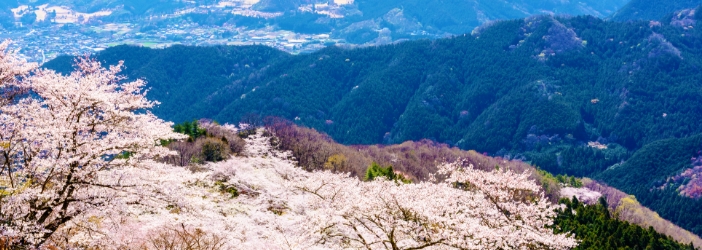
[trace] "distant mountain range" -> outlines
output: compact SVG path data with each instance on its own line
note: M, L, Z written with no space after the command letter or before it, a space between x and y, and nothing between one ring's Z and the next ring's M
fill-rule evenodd
M468 1L454 0L443 1L435 0L337 0L333 1L311 0L199 0L193 1L167 0L142 1L138 0L13 0L0 3L0 13L10 13L9 9L23 5L38 6L44 4L55 6L65 6L79 12L90 13L108 9L113 12L107 19L112 20L138 17L150 14L171 14L192 4L201 5L252 5L253 10L272 13L280 13L280 17L266 19L265 23L298 32L307 33L332 32L335 37L347 38L353 43L379 42L428 37L437 37L467 33L476 27L492 21L522 18L533 15L544 14L567 15L586 15L618 21L637 20L658 20L677 10L692 8L702 4L701 0L673 0L669 1L657 0L595 0L573 1L547 0L503 0L499 1L473 0ZM252 25L252 20L239 20L246 25Z
M642 20L659 20L665 16L678 10L694 8L702 4L702 0L632 0L615 13L612 15L611 19L615 21Z
M388 29L393 33L412 33L416 34L422 31L437 34L445 33L458 34L469 32L474 28L484 23L497 20L521 18L537 14L592 15L598 17L609 16L629 0L602 1L598 0L576 1L559 1L551 0L541 1L529 0L525 1L519 0L492 1L476 0L467 1L453 0L446 1L432 0L373 0L356 0L347 5L340 11L345 17L337 20L320 18L315 22L327 24L337 31L342 32L352 32L366 28L372 30ZM268 11L289 12L295 10L302 6L325 2L327 1L301 0L263 0L253 7Z
M129 20L151 14L171 14L194 5L251 5L252 10L268 13L277 17L255 18L260 21L253 21L248 19L233 21L245 26L266 24L301 33L330 33L336 38L343 38L353 44L382 44L405 39L431 38L470 33L474 28L486 23L498 20L521 18L538 14L575 15L591 15L597 17L607 17L626 4L628 0L587 0L581 1L539 0L516 0L494 1L475 0L467 1L451 0L447 1L431 0L383 0L379 1L357 0L339 0L335 1L309 0L229 0L225 1L205 0L194 1L166 0L147 1L133 0L99 0L95 1L75 0L61 0L57 1L43 0L16 0L3 3L0 7L4 9L15 8L21 5L38 6L45 4L68 7L75 11L83 13L91 13L103 10L110 10L112 14L101 19L110 20ZM218 16L221 20L213 23L224 22L233 18L228 16Z

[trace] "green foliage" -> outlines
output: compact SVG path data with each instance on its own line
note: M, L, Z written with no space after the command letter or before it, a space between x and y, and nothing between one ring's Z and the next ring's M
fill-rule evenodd
M579 242L579 246L574 249L695 249L690 245L686 245L675 241L671 238L657 232L650 227L646 229L636 225L613 218L608 210L606 201L603 197L597 205L585 205L574 198L572 200L566 199L561 200L561 204L566 206L562 209L558 209L558 214L554 221L554 233L572 233Z
M403 183L411 183L411 181L405 178L402 174L398 174L393 170L392 166L382 167L374 161L368 168L365 175L364 180L371 181L379 177L384 177L391 181L395 181Z
M185 122L178 124L174 125L174 131L180 133L190 136L190 140L193 140L205 135L206 135L206 129L200 128L198 122L194 120L195 121L189 122Z
M392 166L384 167L381 166L374 162L368 167L364 180L369 181L373 180L377 177L385 177L391 180L395 178L395 174L393 170L392 171Z
M542 178L550 180L553 182L565 185L567 186L579 188L583 186L582 180L573 176L564 175L560 175L560 174L555 176L548 172L544 170L538 169L538 174L543 177ZM545 190L548 187L544 187ZM543 183L547 183L549 182L545 182Z
M117 155L115 158L120 159L128 159L134 154L131 152L130 152L127 151L123 152Z
M216 180L215 185L219 191L219 192L227 194L231 195L230 196L230 198L235 198L239 196L239 193L237 188L232 185L228 185L225 183L221 181L217 181Z
M579 188L583 186L583 184L581 180L576 178L573 176L568 177L568 176L559 175L558 174L557 179L559 179L559 182L565 183L573 187ZM560 176L560 180L559 178Z
M582 181L578 179L573 176L561 175L557 175L556 178L556 180L560 183L573 187L579 188L583 186L583 185Z

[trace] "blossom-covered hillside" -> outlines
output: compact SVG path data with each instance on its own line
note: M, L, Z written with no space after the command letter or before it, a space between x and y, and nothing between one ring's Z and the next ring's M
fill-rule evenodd
M252 128L242 134L247 140L239 155L231 156L223 153L241 146L226 136L235 133L233 126L217 126L222 137L217 140L213 129L202 130L192 125L174 127L188 135L173 132L169 124L147 111L158 103L147 100L143 91L144 80L126 82L121 74L122 64L105 68L96 60L88 58L76 59L77 70L66 76L27 63L6 50L8 41L0 45L0 80L4 101L0 107L0 133L2 164L0 170L0 246L7 248L121 249L126 248L167 249L301 249L381 248L402 249L437 248L481 249L535 248L566 249L578 245L570 234L555 234L551 227L558 207L546 199L539 185L529 179L530 172L518 173L506 170L483 171L461 161L441 164L433 181L416 183L399 182L379 175L366 182L344 173L325 171L309 172L297 167L289 153L271 149L272 134ZM166 147L182 141L203 147L197 156L206 161L188 162L187 167L165 163L178 152ZM208 139L198 144L198 137L204 133Z
M288 123L278 122L263 128L247 125L234 126L205 120L175 125L160 119L148 110L159 103L146 99L144 80L128 81L121 73L123 62L105 69L99 61L86 57L76 59L74 72L64 75L21 61L13 51L6 51L9 42L0 43L0 143L0 248L17 249L352 249L588 249L593 247L620 248L687 249L695 246L684 245L661 233L611 218L606 203L599 193L588 189L572 189L583 184L573 177L554 176L519 161L508 161L431 143L406 144L382 149L377 146L348 148L321 137L322 141L313 140L316 131L300 129ZM555 203L544 194L555 192L560 186L581 198L599 199L599 205L584 205L575 197ZM363 178L352 171L366 158L384 159L402 166L406 173L393 171L392 165L369 164ZM345 158L332 150L365 154L364 158Z
M74 236L69 239L85 244L103 244L112 246L143 245L150 247L170 241L181 243L174 233L178 232L199 233L205 239L225 249L272 249L291 248L296 249L362 247L380 248L393 246L402 249L421 246L480 248L515 248L534 244L556 248L566 248L574 245L574 241L564 235L552 235L544 226L550 224L548 218L554 216L550 203L535 196L540 202L512 202L512 196L522 192L538 194L538 186L526 180L526 176L503 172L489 173L468 168L457 169L455 164L442 165L441 170L453 176L447 184L422 183L401 185L387 180L364 182L346 175L327 172L307 172L295 166L288 153L271 150L268 138L259 134L248 138L245 156L201 166L193 173L187 169L162 166L152 168L149 180L154 191L161 189L165 191L158 204L148 206L130 205L123 216L99 219L106 236L95 239ZM466 191L451 187L456 181L476 185ZM88 216L87 221L98 219ZM522 221L516 225L512 220Z

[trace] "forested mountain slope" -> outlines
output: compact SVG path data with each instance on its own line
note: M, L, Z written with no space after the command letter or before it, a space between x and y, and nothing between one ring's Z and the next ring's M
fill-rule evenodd
M702 100L695 90L699 84L700 45L697 31L673 26L649 27L647 23L610 23L589 17L554 19L549 16L524 20L500 22L471 36L462 36L451 39L415 42L356 50L327 49L311 55L295 57L271 67L260 81L243 82L245 92L221 93L214 97L208 106L228 105L213 118L220 120L236 119L248 112L281 116L324 131L343 143L364 144L383 142L397 142L427 138L472 149L494 153L502 149L528 149L551 143L596 140L600 137L618 142L628 148L636 148L656 139L693 134L702 128L690 121L699 114L694 104Z
M644 205L658 212L662 217L670 219L674 223L699 235L702 234L702 216L699 212L702 208L702 203L699 199L702 195L702 181L700 177L702 173L702 134L686 138L661 140L647 145L638 151L625 163L612 166L597 177L609 184L635 196Z
M695 8L700 5L702 1L698 0L631 0L611 16L611 19L617 21L642 20L658 20L675 11L688 8Z
M209 98L220 91L226 91L236 86L231 85L238 80L255 80L262 70L269 66L271 62L290 57L290 55L272 48L264 46L195 47L175 46L162 50L155 50L141 47L123 46L118 46L109 49L99 54L100 59L111 64L124 60L127 67L124 71L125 75L133 79L142 78L148 80L150 89L147 96L163 103L158 108L154 109L154 113L169 120L179 121L190 120L202 117L214 117L218 112L216 107L210 108L201 104ZM72 71L72 57L60 57L44 65L64 73ZM192 106L199 103L201 106Z

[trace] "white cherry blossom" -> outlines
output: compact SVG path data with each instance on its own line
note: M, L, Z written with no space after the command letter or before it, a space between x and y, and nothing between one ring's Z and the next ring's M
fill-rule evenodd
M121 205L123 200L118 191L130 185L127 177L120 172L125 169L148 167L155 157L171 154L166 148L159 146L161 139L183 138L172 131L170 124L159 119L147 110L157 104L147 100L142 89L145 83L140 80L123 83L124 78L119 75L122 64L105 69L96 61L84 58L76 61L77 71L65 76L49 70L37 70L17 84L30 91L23 98L0 107L0 140L2 144L2 167L0 171L0 233L11 235L23 244L41 245L67 223L95 208L102 209Z

